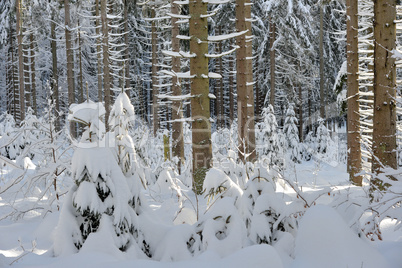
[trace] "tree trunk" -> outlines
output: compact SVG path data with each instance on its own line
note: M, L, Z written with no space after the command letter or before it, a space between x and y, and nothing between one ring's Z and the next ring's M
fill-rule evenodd
M51 24L51 40L52 62L52 82L53 100L55 103L55 107L56 113L57 115L60 111L59 90L58 81L59 83L58 72L58 67L57 50L56 33L55 29L56 27L56 23L54 22L55 18L54 14L53 13ZM56 131L60 130L60 121L59 116L56 116L55 127Z
M184 162L184 150L183 127L182 119L183 117L183 105L182 101L178 100L174 100L172 103L172 151L173 157L178 157L178 171L181 172L181 166ZM171 21L172 25L172 52L180 52L180 40L175 36L179 35L179 25L176 23L179 19L172 17ZM172 76L172 90L173 96L177 96L177 97L182 95L181 85L179 80L176 76ZM179 57L172 57L172 71L176 73L180 72L181 68L181 63ZM171 0L171 14L179 14L179 6L173 2L176 1Z
M68 104L69 106L75 102L74 74L73 69L74 68L73 64L74 58L73 56L71 31L70 18L70 1L68 0L64 0L65 8L65 36L67 64L67 72L68 94ZM74 123L70 123L70 132L73 137L76 137L76 130L75 125Z
M234 106L234 93L235 95L234 88L234 57L232 56L230 56L229 61L229 67L228 65L229 71L229 109L230 125L233 123L234 119L234 113L235 115Z
M252 46L251 9L250 0L236 0L236 28L238 32L248 30L247 33L236 38L236 42L239 47L237 51L237 57L236 61L237 65L237 84L238 118L238 126L240 158L245 162L250 161L254 161L256 156L255 147L254 111L254 101L252 63Z
M155 20L152 20L151 32L152 54L152 106L153 120L153 124L154 136L156 136L156 134L159 128L159 118L158 109L159 111L158 103L158 99L157 97L159 93L158 91L157 82L157 74L158 70L157 65L157 39L156 24ZM155 14L155 6L152 6L151 11L151 19L155 19L156 15Z
M299 105L298 109L299 115L299 119L298 117L299 123L299 141L302 142L303 142L303 102L302 87L300 84L298 88Z
M12 75L11 73L12 93L12 103L11 105L12 113L11 113L16 121L17 121L17 107L19 103L19 98L17 98L18 93L17 95L18 90L17 85L18 78L17 71L14 64L15 60L14 59L14 41L13 28L10 27L10 44L11 64L11 69Z
M97 53L97 74L98 94L98 102L102 102L103 101L102 94L103 90L102 89L102 54L101 56L102 50L102 46L101 48L102 43L102 39L100 36L100 29L101 25L100 21L99 0L95 0L95 13L96 19L95 21L96 29L97 43L96 47Z
M31 89L32 103L32 107L35 114L37 114L37 106L36 87L36 77L35 70L36 72L35 63L35 50L34 37L32 33L30 36L30 51L31 63L30 61L31 67Z
M323 10L323 4L321 1L320 6L320 42L319 46L320 62L320 117L325 120L325 107L324 78L324 68L323 49L323 22L323 15L324 17Z
M22 11L22 5L21 0L16 0L16 29L18 45L18 50L19 72L19 118L18 116L19 121L23 121L25 116L25 97L24 76L24 72L23 53L23 49L22 38L23 38L21 13Z
M219 78L216 82L217 82L216 89L217 94L216 95L216 104L217 124L217 128L223 128L224 123L224 119L223 98L223 78ZM223 73L223 68L222 57L218 57L220 58L217 58L217 73L221 75L222 77ZM222 52L222 42L217 43L217 54L221 54ZM220 35L222 34L222 28L220 25L217 30L217 34Z
M203 183L206 173L210 169L212 156L211 135L210 110L209 88L208 69L208 58L204 55L208 53L208 45L207 41L208 35L208 25L206 16L207 14L207 3L201 0L194 0L189 6L189 14L191 14L189 29L191 38L190 43L190 52L195 54L195 57L190 58L190 73L195 76L191 81L191 95L196 97L191 98L192 129L193 179L193 188L196 194L201 194Z
M78 101L79 103L83 103L84 101L84 97L83 78L82 59L82 47L81 36L80 22L78 19L78 41L77 39L78 46L78 50L79 68L79 73L78 78L79 82Z
M131 82L130 75L130 69L129 44L129 37L128 16L128 0L125 0L124 7L124 39L126 47L124 55L125 68L124 73L124 83L125 91L128 97L130 98L130 86Z
M396 150L396 104L395 100L396 96L396 72L395 59L392 52L395 48L396 44L396 0L374 0L374 42L375 46L374 53L374 107L373 130L373 160L372 165L373 173L378 174L383 166L397 169ZM372 182L381 189L384 187L378 179Z
M271 77L270 86L270 103L274 109L275 111L275 65L276 67L275 58L275 52L274 43L276 39L276 27L274 22L273 21L272 17L271 16L269 20L270 24L270 79Z
M358 50L358 2L355 0L347 0L346 6L347 8L347 84L348 109L347 114L347 145L348 151L347 170L349 174L350 181L357 185L362 186L362 176L355 176L362 170L360 138L360 127L359 104L359 90L358 73L359 69Z
M101 0L101 17L102 27L103 43L102 41L103 47L103 75L104 89L105 111L106 109L105 116L105 120L106 130L109 131L109 126L108 122L110 113L111 98L110 85L110 80L109 57L109 42L108 37L109 33L107 15L107 0Z
M32 106L31 101L31 94L32 94L31 90L30 71L30 62L29 57L30 53L29 50L30 46L29 44L25 44L24 46L23 44L23 50L26 52L23 52L24 72L24 81L25 101L25 105L27 108Z

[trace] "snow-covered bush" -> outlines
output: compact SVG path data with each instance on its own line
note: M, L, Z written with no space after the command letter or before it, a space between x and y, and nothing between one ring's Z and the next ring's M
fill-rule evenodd
M261 136L262 156L259 157L267 160L270 167L275 165L279 167L283 167L283 158L284 156L280 154L281 150L280 145L278 133L279 131L278 126L272 105L270 105L263 109L262 115L263 121L260 125Z
M325 154L327 151L328 146L329 142L330 139L328 130L325 125L325 121L321 118L318 120L319 124L319 125L317 129L316 139L316 143L317 153L321 154Z
M287 142L288 153L290 154L290 160L294 162L294 163L298 163L300 160L299 143L299 139L298 126L297 128L298 121L295 115L293 104L289 104L289 106L287 110L283 131L286 138Z

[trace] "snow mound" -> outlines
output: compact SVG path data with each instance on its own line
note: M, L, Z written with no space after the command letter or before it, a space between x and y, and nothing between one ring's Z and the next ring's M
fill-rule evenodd
M296 238L295 259L292 268L299 267L313 268L318 267L336 268L341 267L357 268L364 267L366 268L389 267L389 265L382 255L367 242L357 236L347 225L335 210L327 206L319 205L308 210L301 221L299 230Z

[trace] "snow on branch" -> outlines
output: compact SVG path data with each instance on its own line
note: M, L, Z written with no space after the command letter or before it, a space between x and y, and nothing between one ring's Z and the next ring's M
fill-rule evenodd
M240 36L248 32L248 30L245 30L245 31L228 34L223 35L209 36L208 37L208 41L216 42L225 40Z
M161 70L160 73L162 73L172 76L172 77L175 76L178 78L194 78L195 76L196 75L191 75L189 71L184 73L181 72L177 73L170 71L165 70Z
M223 4L231 2L231 0L204 0L201 2L211 4L217 4L215 5L222 4Z
M165 50L163 50L162 53L168 56L184 58L192 58L196 56L196 54L195 53L183 52L185 51L176 52Z
M168 16L179 19L189 19L192 17L189 15L182 15L170 13L167 13Z
M195 96L192 96L194 95L189 94L177 96L168 95L164 94L159 94L157 97L160 99L166 99L174 101L179 101L189 99Z
M211 58L217 58L225 56L230 54L237 50L240 47L238 46L234 46L234 48L228 51L218 54L205 54L206 57Z

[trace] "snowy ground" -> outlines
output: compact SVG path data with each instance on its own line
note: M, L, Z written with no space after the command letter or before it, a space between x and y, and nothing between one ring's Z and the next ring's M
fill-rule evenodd
M84 248L77 254L59 257L53 257L52 244L52 234L59 219L59 212L48 213L45 218L39 217L32 213L15 222L8 219L0 221L0 267L10 266L15 267L167 267L306 267L389 267L393 268L402 267L402 231L394 230L394 221L386 220L381 222L383 241L370 242L366 239L358 238L352 231L342 210L337 211L325 205L336 197L337 192L342 191L348 187L348 176L343 165L333 166L323 163L318 168L313 160L296 166L297 182L305 192L316 192L319 197L315 202L317 204L307 211L300 223L296 238L286 236L273 246L261 245L247 247L223 258L216 252L210 250L193 259L179 262L160 262L144 259L136 259L129 253L117 252L105 245L92 245L92 247ZM163 217L168 217L169 204L158 203L152 193L148 197L153 200L153 208ZM9 211L4 205L7 201L4 196L0 198L0 218ZM357 197L364 192L356 186L349 190L351 195ZM281 190L290 195L292 190L288 185ZM278 188L285 185L278 181ZM332 189L331 194L327 193L328 189Z

